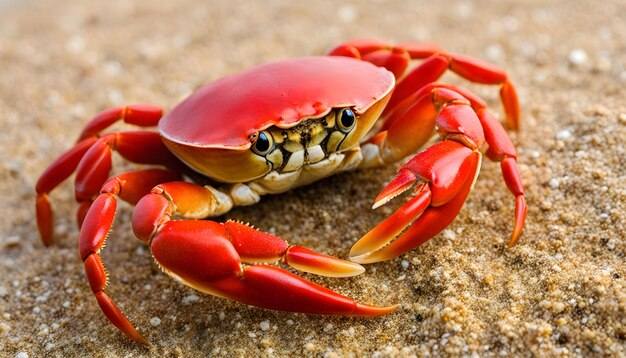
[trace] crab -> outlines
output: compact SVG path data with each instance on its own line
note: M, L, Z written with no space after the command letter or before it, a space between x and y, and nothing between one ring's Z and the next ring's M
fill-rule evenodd
M320 275L341 277L357 275L365 271L360 264L389 260L417 247L446 228L460 211L479 173L483 147L488 146L485 156L500 163L504 181L515 198L515 219L509 246L521 236L527 210L514 146L506 132L479 97L461 87L436 82L448 69L470 81L500 86L500 95L509 128L519 129L519 107L515 88L503 69L470 56L448 53L431 44L407 43L393 46L381 40L363 39L344 43L323 56L286 59L262 65L223 78L194 93L166 114L157 105L135 104L107 110L94 117L83 130L76 145L62 155L44 171L36 186L37 225L43 242L49 246L53 240L52 209L47 195L75 171L75 195L78 202L79 249L89 284L104 315L125 335L143 345L149 344L105 293L107 277L100 253L113 223L118 198L134 205L131 228L138 239L149 245L154 259L165 273L199 291L260 307L286 311L354 316L377 316L394 310L398 306L384 307L362 304L271 264L284 263L295 269ZM277 194L341 172L389 165L412 155L374 201L374 209L413 187L413 196L404 205L364 235L351 249L348 262L301 247L237 221L219 222L201 219L220 216L235 206L255 204L265 194ZM113 150L131 162L157 166L110 176ZM158 132L145 130L102 133L118 121L141 127L158 127ZM441 140L415 155L429 141L436 131ZM405 75L412 59L424 61Z

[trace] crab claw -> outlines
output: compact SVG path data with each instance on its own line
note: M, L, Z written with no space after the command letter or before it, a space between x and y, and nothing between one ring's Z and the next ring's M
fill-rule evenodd
M397 176L381 193L377 198L374 207L382 205L420 181L415 190L416 195L394 213L371 230L354 245L349 254L351 260L362 264L388 260L415 248L439 233L452 222L460 210L474 182L480 163L480 154L455 141L445 141L436 144L417 155L400 169Z
M284 311L331 315L360 316L378 316L395 310L398 306L380 307L357 303L352 299L304 279L278 267L258 263L267 263L282 259L291 266L313 273L336 276L354 275L364 271L360 265L330 257L296 246L290 246L284 241L270 234L259 231L240 223L231 221L221 224L209 221L169 221L162 225L161 229L153 238L151 248L154 257L165 272L185 284L203 292L264 308Z

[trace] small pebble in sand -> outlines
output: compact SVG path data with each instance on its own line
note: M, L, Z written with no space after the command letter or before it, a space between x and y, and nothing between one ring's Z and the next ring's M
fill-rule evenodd
M403 269L408 269L409 266L409 262L406 260L402 260L401 265Z
M182 303L186 305L191 303L196 302L200 299L199 298L197 295L192 295L194 294L186 296L182 299Z
M84 51L86 46L86 42L82 36L78 35L74 35L66 42L65 47L67 51L71 53L76 54L80 53Z
M489 46L486 50L486 55L491 61L495 61L500 60L503 56L503 51L501 46L497 44L494 44Z
M580 49L576 49L572 51L571 51L568 58L570 63L577 66L580 65L584 64L588 60L588 56L586 52L584 50Z
M454 240L456 237L455 233L451 230L449 229L447 229L443 231L443 237L449 240Z
M263 321L260 323L260 327L262 331L267 331L270 327L270 325L269 321Z
M38 306L34 307L32 311L34 312L32 313L39 314L41 311L40 307L36 307Z
M289 325L293 325L294 323L294 321L290 319L285 322Z
M334 328L333 324L330 323L326 325L323 330L325 332L329 332Z
M343 6L339 7L338 12L339 19L345 22L349 23L354 21L358 14L356 8L352 6L348 5Z
M8 289L3 286L0 286L0 297L3 297L8 295L9 293Z
M25 352L20 352L14 356L16 357L14 358L27 358L29 357L27 353Z
M558 188L559 184L560 184L558 180L559 179L553 178L549 181L548 186L549 184L550 188L554 189Z
M610 250L614 250L615 248L615 241L613 240L609 240L607 243L607 248Z
M572 136L571 132L568 130L562 130L558 132L557 131L556 138L558 140L565 140L571 138Z
M619 122L621 122L622 124L626 124L626 113L622 113L618 115Z
M152 317L150 320L151 325L157 327L155 326L159 326L161 324L161 320L160 318L155 316L156 317Z

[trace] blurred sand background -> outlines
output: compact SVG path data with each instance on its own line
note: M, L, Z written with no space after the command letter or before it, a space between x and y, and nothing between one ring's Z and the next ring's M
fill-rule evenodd
M387 1L352 2L222 1L52 1L2 2L0 16L0 187L3 213L0 223L0 356L254 356L424 356L429 355L626 356L626 223L626 3L622 1ZM279 58L321 54L342 41L360 37L378 37L391 41L432 41L449 50L485 59L506 68L519 91L523 117L522 132L510 134L516 144L529 207L526 229L516 247L504 249L513 223L513 200L502 181L498 165L485 160L479 179L460 215L445 232L417 249L392 261L367 266L367 273L350 280L304 276L363 302L384 305L401 304L397 312L371 320L271 312L200 294L162 275L144 245L133 237L129 224L131 208L123 204L103 255L110 277L108 293L154 346L150 351L132 343L104 319L86 282L78 253L72 185L69 181L51 194L56 215L57 245L44 249L35 228L34 185L42 170L73 143L85 121L108 107L138 102L156 103L168 109L201 85L238 70ZM345 258L353 242L402 203L400 199L377 211L369 210L374 198L395 173L397 167L344 174L282 195L264 198L259 205L231 211L224 217L245 220L295 243ZM501 117L496 87L470 85L452 74L443 80L467 86L485 98ZM121 170L133 167L117 161Z

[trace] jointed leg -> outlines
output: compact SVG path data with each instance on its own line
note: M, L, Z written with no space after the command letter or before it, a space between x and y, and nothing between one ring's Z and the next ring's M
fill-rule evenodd
M81 228L79 243L80 256L84 262L87 279L99 305L107 318L124 333L132 339L142 344L148 344L133 327L110 298L103 292L107 282L106 273L99 252L104 245L109 231L113 223L116 209L116 196L132 204L136 203L140 197L148 193L152 187L160 183L179 179L178 174L166 170L152 169L126 173L112 177L103 185L99 195L95 200L86 214L84 224Z
M405 101L408 97L426 85L437 80L448 69L473 82L485 84L501 85L500 93L508 125L514 129L519 129L519 106L516 91L514 86L503 69L482 60L468 56L443 52L437 45L418 43L406 43L393 46L382 41L373 39L361 39L351 41L343 44L330 51L329 55L347 56L365 60L387 68L399 79L398 83L383 115L385 116L398 107L402 107L408 105ZM410 59L426 59L420 65L403 77L402 76L409 64Z
M99 161L110 161L110 154L108 158L102 152L94 153L93 146L101 147L102 142L98 145L100 132L116 122L122 120L127 123L145 127L155 126L161 117L163 110L154 106L142 104L137 104L108 110L99 114L88 123L80 136L77 144L62 155L46 169L39 179L36 186L37 198L36 203L37 223L41 238L45 245L51 245L53 238L53 230L52 226L53 216L48 196L51 191L73 173L81 163L79 171L83 172L81 180L76 181L83 186L87 182L92 183L88 190L92 196L88 197L83 187L78 195L83 197L78 200L81 204L77 214L79 224L81 223L94 195L98 193L100 187L108 176L108 172L104 174L100 166L96 167L96 173L87 173L95 168L89 165L89 161L94 159L95 154L99 155ZM93 177L94 174L101 174L95 182L84 177ZM84 156L90 152L88 160L83 160Z

